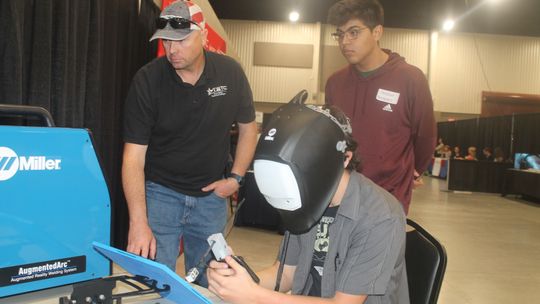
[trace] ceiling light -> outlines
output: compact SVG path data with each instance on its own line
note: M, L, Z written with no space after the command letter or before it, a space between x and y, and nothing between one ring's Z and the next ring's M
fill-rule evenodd
M443 30L447 32L451 31L454 28L455 24L454 20L450 19L447 19L443 24Z
M296 11L291 11L289 15L289 19L291 22L295 22L299 20L299 13Z

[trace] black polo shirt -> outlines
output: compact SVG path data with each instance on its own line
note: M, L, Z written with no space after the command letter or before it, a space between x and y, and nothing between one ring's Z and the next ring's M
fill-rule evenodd
M233 122L248 123L253 121L255 117L252 94L247 78L238 63L229 57L210 52L205 52L205 65L203 73L195 86L183 82L165 57L157 58L140 69L134 77L126 100L124 124L124 142L144 145L148 145L145 167L145 175L147 179L185 194L195 196L203 196L207 194L201 191L202 187L222 178L229 154L229 131Z

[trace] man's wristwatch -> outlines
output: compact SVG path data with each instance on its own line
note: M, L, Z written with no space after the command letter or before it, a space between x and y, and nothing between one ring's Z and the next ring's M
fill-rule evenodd
M244 176L241 176L235 173L231 173L229 176L229 177L234 179L238 182L239 186L243 186L244 182Z

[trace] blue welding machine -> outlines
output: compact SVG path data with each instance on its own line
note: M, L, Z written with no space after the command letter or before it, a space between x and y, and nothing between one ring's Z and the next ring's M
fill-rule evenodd
M0 126L0 297L101 278L110 275L111 265L109 261L93 249L92 242L110 243L110 220L111 214L109 193L94 148L89 131L82 129L76 129L49 127Z

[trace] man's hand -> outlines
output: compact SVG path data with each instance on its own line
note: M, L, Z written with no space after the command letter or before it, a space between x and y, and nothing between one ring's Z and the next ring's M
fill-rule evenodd
M213 191L216 195L220 197L225 198L231 195L239 189L239 185L237 181L233 178L226 178L212 183L202 188L202 191L206 192Z
M145 258L155 259L156 253L156 240L148 224L130 224L128 236L128 242L127 251L134 254L139 255Z
M416 189L424 185L424 183L421 175L415 170L414 172L413 179L413 189Z
M146 204L145 185L145 177L144 172L146 152L148 146L129 143L125 143L122 167L122 183L129 212L130 223L128 237L128 242L127 251L137 255L147 258L155 259L156 251L156 241L148 224Z
M263 288L256 284L246 270L230 256L226 256L225 261L226 263L214 261L210 262L207 272L209 285L208 289L219 297L227 302L234 303L256 303L256 297L258 290Z

